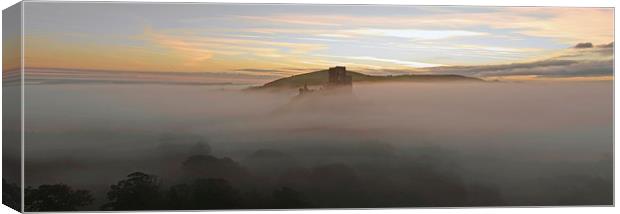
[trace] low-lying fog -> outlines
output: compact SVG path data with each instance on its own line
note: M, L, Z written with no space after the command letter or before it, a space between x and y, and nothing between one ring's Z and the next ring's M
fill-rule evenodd
M65 85L26 85L25 140L26 186L61 183L77 188L90 190L96 198L95 203L85 209L99 209L110 186L136 170L158 176L164 185L173 185L196 175L219 176L217 170L226 170L216 162L228 157L246 173L224 176L242 191L250 185L266 193L282 185L300 192L314 207L464 206L612 204L613 178L612 82L582 83L555 82L551 83L458 83L354 84L354 98L344 95L292 100L296 92L250 92L223 86L69 84ZM209 155L217 158L214 169L206 167L191 168L183 164L191 155Z

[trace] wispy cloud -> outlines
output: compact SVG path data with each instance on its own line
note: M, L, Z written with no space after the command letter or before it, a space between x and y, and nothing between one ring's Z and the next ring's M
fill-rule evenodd
M572 47L560 52L558 55L547 59L525 62L491 65L463 66L446 66L417 70L417 72L431 73L456 74L492 78L498 78L516 76L526 76L531 79L534 78L542 78L546 79L553 78L594 77L611 77L614 71L613 60L613 48L606 44L604 45L594 46L585 50L582 48L576 49Z
M386 59L373 57L365 56L353 56L351 57L345 57L347 58L361 60L366 60L375 61L386 62L403 65L417 68L432 67L443 66L440 64L425 63L421 62L409 61L390 59Z
M435 30L413 29L393 29L371 28L362 28L364 29L359 29L344 31L350 33L362 35L383 36L405 38L409 39L432 40L446 39L448 38L468 36L479 36L486 35L485 33L469 31L459 30Z
M144 32L140 37L145 40L175 52L179 56L184 57L186 60L184 65L190 67L199 67L205 63L216 64L223 64L222 70L233 70L237 67L246 66L279 66L290 65L277 61L282 61L273 58L279 58L286 57L288 61L295 59L296 56L306 54L318 50L324 49L325 45L313 43L297 43L265 40L261 38L243 38L202 36L198 34L194 34L185 32L181 34L176 34L169 32L158 32L147 27ZM236 60L237 66L223 63L230 63Z
M337 65L346 65L356 69L391 71L432 72L459 72L478 76L535 74L524 70L536 69L548 76L563 69L581 69L596 76L604 73L605 69L594 71L587 67L601 67L614 58L609 42L613 42L613 8L547 8L500 7L486 8L458 7L365 7L352 5L335 7L318 5L310 7L281 5L246 7L227 5L225 10L215 10L211 7L205 9L210 13L198 12L203 10L168 10L164 17L147 10L135 9L130 17L121 13L110 16L92 10L93 15L104 15L111 19L125 21L122 26L94 20L87 22L79 21L83 14L73 13L81 10L80 6L52 14L31 15L32 23L26 31L26 57L29 65L43 67L97 68L101 69L118 70L193 71L244 73L255 75L283 75L296 74L303 71L283 68L321 68ZM580 45L574 49L575 44L585 42L593 43ZM586 73L573 72L573 76ZM568 61L573 64L558 65ZM551 72L551 68L559 70Z
M294 18L292 19L287 19L287 17L283 17L261 16L237 16L237 18L249 20L254 21L260 21L273 22L284 23L302 25L308 25L329 26L337 26L341 25L339 23L329 22L322 22L321 20L305 19Z
M323 15L301 14L276 14L265 17L251 17L256 21L276 23L293 23L320 26L338 26L350 29L370 28L400 29L394 32L382 30L375 31L375 33L387 35L424 35L433 34L429 32L414 32L399 31L402 29L426 29L440 31L445 30L461 34L466 33L461 29L476 27L486 27L494 29L508 29L513 30L524 35L556 39L561 42L574 43L587 39L596 43L602 43L613 39L613 10L606 8L532 8L517 7L513 8L503 8L486 12L474 13L469 13L454 11L420 15L397 15L389 16L337 14ZM588 18L583 18L586 13ZM423 36L428 39L431 36ZM450 35L445 33L442 35Z

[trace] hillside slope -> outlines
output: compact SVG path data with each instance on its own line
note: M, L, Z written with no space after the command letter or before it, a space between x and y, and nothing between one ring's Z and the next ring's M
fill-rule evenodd
M457 75L406 75L384 76L374 76L350 71L346 73L352 77L354 83L358 82L438 82L467 81L472 82L483 81L483 80L476 78ZM305 83L309 86L317 86L326 84L328 80L328 69L319 71L296 75L289 77L283 78L267 83L262 86L256 87L253 89L275 89L296 88L303 87Z

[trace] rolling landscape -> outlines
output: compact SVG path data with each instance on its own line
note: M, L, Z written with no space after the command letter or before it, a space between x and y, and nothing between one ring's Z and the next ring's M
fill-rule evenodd
M4 114L3 147L3 203L19 211L24 190L24 211L107 211L385 208L537 206L613 206L613 119L614 55L613 8L434 6L281 4L189 4L28 2L23 8L13 7L8 14L25 10L23 61L19 59L17 46L3 46L4 52L17 54L3 59L3 103L16 103L23 95L23 105L4 108L15 113L24 108L23 130L20 113ZM4 41L21 41L18 35L6 34ZM19 165L23 132L23 168Z
M382 76L376 75L369 75L352 71L348 71L348 75L352 77L354 83L391 83L395 82L408 83L418 83L431 82L435 83L448 82L480 82L484 80L478 78L468 77L460 75L443 74L419 74L397 75ZM328 70L322 70L313 72L296 75L275 80L264 84L265 85L249 88L252 89L282 89L299 88L305 85L312 86L320 86L326 84L328 80Z

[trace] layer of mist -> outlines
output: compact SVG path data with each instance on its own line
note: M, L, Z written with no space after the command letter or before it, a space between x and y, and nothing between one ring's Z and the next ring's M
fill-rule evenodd
M94 203L81 209L96 210L107 201L106 195L111 185L137 171L157 175L165 187L188 182L196 178L223 178L242 193L253 192L269 195L274 189L289 188L301 194L307 203L298 207L316 207L519 206L554 205L611 205L613 196L613 123L612 82L554 82L538 83L355 84L353 93L294 99L295 93L246 92L224 86L71 84L67 85L30 85L26 86L25 115L25 186L61 183L93 192Z

